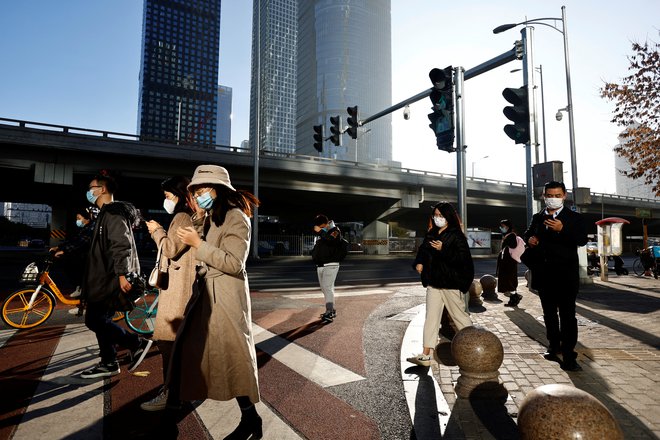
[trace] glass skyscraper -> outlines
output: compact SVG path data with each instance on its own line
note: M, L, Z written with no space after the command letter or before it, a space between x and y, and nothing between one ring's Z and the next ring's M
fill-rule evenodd
M296 55L297 33L297 8L298 0L253 0L252 70L251 75L250 120L249 136L251 149L257 144L257 127L260 140L259 145L261 149L276 152L295 152L296 128Z
M391 0L300 0L298 8L297 107L296 144L300 153L314 155L318 154L313 148L313 125L323 124L329 137L330 116L341 115L345 127L347 116L346 107L358 105L361 120L392 105L391 42ZM335 147L329 141L324 143L322 156L373 163L389 163L392 159L392 138L391 115L387 115L358 129L358 140L351 139L346 133L341 147Z
M218 101L217 114L216 137L216 145L229 146L231 145L231 133L232 111L232 98L233 92L231 87L220 85L218 85Z
M221 0L144 0L142 51L138 121L138 132L143 140L163 140L175 142L213 144L215 140L217 101L220 17Z

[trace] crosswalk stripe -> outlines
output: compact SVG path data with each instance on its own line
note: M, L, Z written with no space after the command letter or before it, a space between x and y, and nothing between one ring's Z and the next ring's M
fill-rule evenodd
M11 337L15 334L17 330L15 329L2 329L4 330L0 330L0 348L4 346Z
M416 438L443 438L451 415L451 410L437 382L431 369L421 374L419 367L413 372L406 373L406 370L410 371L413 364L409 363L406 358L420 351L423 345L422 339L425 316L425 303L400 313L399 315L415 315L405 332L401 347L400 361L401 365L401 372L405 395L414 429ZM435 419L436 413L438 418L439 426L427 422ZM429 389L423 389L421 393L417 391L421 386L432 388L433 392Z
M95 335L81 323L67 326L20 424L17 428L12 440L27 440L56 438L103 438L103 380L93 382L73 376L83 369L93 365L98 361ZM71 418L72 411L78 415Z
M324 388L362 380L366 379L351 371L297 345L253 323L253 333L256 347L304 377Z

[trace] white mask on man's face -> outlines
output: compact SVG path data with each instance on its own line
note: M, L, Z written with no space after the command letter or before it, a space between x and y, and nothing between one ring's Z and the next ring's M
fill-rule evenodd
M559 209L563 207L564 199L562 198L551 198L547 197L549 198L545 198L546 207L551 210L555 210Z

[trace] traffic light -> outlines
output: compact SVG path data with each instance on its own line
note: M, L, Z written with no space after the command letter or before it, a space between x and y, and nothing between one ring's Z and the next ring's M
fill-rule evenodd
M503 112L506 117L514 123L504 126L505 133L517 144L525 144L530 141L529 112L528 91L526 86L518 88L505 88L502 93L503 97L512 105L504 108Z
M313 126L314 134L314 148L320 153L322 153L323 149L324 130L324 126L322 125L315 125Z
M331 126L330 128L331 134L330 139L332 143L336 146L341 146L342 140L341 116L337 115L339 116L330 117Z
M438 149L450 152L456 151L454 147L454 138L455 134L454 125L453 77L453 68L449 66L444 69L433 68L429 73L429 77L433 85L433 89L430 94L433 112L427 116L431 122L429 126L434 132L436 137L436 142Z
M358 105L352 107L348 107L347 110L348 115L347 122L348 126L346 131L352 139L357 139L359 123Z

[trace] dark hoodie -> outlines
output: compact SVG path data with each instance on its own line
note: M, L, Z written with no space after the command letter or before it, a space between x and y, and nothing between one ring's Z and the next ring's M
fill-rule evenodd
M118 276L133 273L139 273L140 267L132 228L138 226L141 219L139 211L131 204L127 202L117 201L103 205L97 219L87 261L82 288L82 300L88 303L105 303L108 308L112 309L120 292Z

